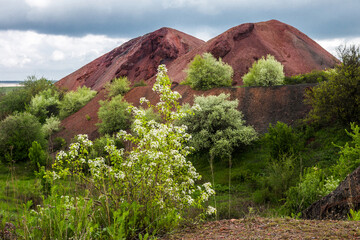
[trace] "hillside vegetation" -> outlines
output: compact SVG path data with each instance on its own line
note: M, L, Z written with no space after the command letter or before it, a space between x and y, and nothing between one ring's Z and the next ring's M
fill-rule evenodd
M237 110L238 101L229 99L229 95L223 94L216 96L197 96L192 105L179 105L180 94L173 91L165 66L160 65L153 89L159 96L159 102L153 106L145 97L140 99L142 107L134 107L125 102L122 95L130 90L130 83L124 78L115 80L106 87L108 93L99 110L99 138L92 141L85 135L75 136L70 144L59 138L52 138L53 133L61 129L60 120L77 111L97 93L85 87L70 92L60 91L49 80L32 78L25 82L24 87L0 96L0 155L1 159L0 184L0 237L5 239L11 237L22 239L142 239L166 236L182 226L210 220L245 218L224 223L241 228L265 228L275 231L304 224L304 229L308 227L307 223L291 219L279 229L271 227L279 221L277 217L299 218L303 210L322 197L334 190L344 178L360 165L360 53L359 48L352 46L341 50L342 63L334 69L283 78L282 84L319 83L305 92L305 101L312 109L305 119L299 119L291 126L281 122L269 125L267 133L260 134L247 124L242 113ZM344 238L356 236L356 230L344 236L344 229L353 223L341 223L340 232ZM358 209L353 209L344 219L358 220ZM201 86L217 87L210 78L203 78ZM205 65L198 67L206 73L206 68L223 68L223 64ZM210 227L216 223L204 223ZM270 66L259 64L259 68Z

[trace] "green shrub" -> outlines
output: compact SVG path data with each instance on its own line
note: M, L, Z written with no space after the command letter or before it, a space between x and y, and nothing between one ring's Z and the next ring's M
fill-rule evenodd
M36 171L39 171L42 166L46 166L47 162L47 157L46 153L38 142L34 141L33 140L32 145L29 149L29 152L28 157L29 157L32 168Z
M334 69L330 69L328 70L313 70L313 71L309 73L301 74L284 78L284 84L288 85L293 84L313 83L318 83L323 82L329 80L330 76L336 72Z
M44 123L46 119L52 116L58 116L59 114L59 103L60 105L59 97L59 93L53 89L47 89L40 92L31 99L28 109L29 112L38 118L41 123Z
M108 91L108 95L109 97L113 97L119 95L123 95L129 91L130 89L130 81L126 78L128 77L119 77L121 78L116 78L109 83L105 85L106 90Z
M286 193L286 201L284 205L284 209L287 214L296 214L304 210L322 197L327 195L334 190L339 185L340 181L332 176L326 177L324 170L315 167L305 169L304 174L299 183L295 186L290 188Z
M271 123L269 124L268 133L266 133L264 138L270 150L270 155L274 160L279 159L282 155L287 154L293 154L297 153L299 144L299 139L291 127L281 122L276 122L278 123L274 126L273 127Z
M255 201L259 203L264 203L268 202L277 203L285 197L285 193L289 188L295 184L301 171L297 171L296 164L297 158L293 155L287 155L283 154L278 161L273 161L269 162L265 170L265 176L258 179L260 185L260 189L256 191L253 195Z
M44 134L45 137L48 138L54 133L60 130L60 126L61 122L59 118L54 116L50 116L52 117L47 118L42 126L42 130Z
M98 130L101 134L112 134L121 130L128 129L130 126L130 114L128 110L129 104L125 101L121 95L118 95L107 101L100 101L101 106L98 111L98 116L101 121L102 122L98 123L97 122Z
M284 78L283 65L279 62L273 56L269 54L266 59L263 57L256 62L254 62L248 73L244 75L242 79L245 86L269 86L280 85L284 84Z
M60 103L60 111L59 115L61 119L63 119L79 110L84 106L96 95L96 91L90 89L85 86L81 87L80 87L75 91L71 91L66 93L63 99Z
M23 87L18 88L13 91L9 92L5 95L0 97L0 119L4 119L6 116L15 112L20 112L24 111L27 105L29 105L32 98L39 93L47 89L51 89L55 90L56 88L51 81L44 78L37 79L33 76L27 78L27 80L22 83Z
M352 142L350 143L346 143L344 147L340 147L340 157L336 165L335 164L332 168L333 175L337 177L338 179L343 180L344 178L358 167L360 166L360 127L353 123L352 122L351 127L352 132L350 132L346 131L348 135L352 138Z
M139 81L134 83L132 87L135 88L136 87L147 86L147 84L143 79Z
M102 157L106 157L108 154L107 150L106 152L106 147L109 143L110 140L118 149L120 149L124 147L124 145L122 141L118 139L113 136L108 135L110 134L105 134L105 135L98 138L93 141L93 146L90 152L90 158Z
M191 88L198 90L208 90L216 87L231 86L233 73L233 70L231 66L225 63L220 59L218 61L209 53L204 53L202 57L200 55L196 55L193 61L191 62L187 71L187 77L183 84L187 84L191 86Z
M17 113L13 115L8 116L7 118L0 122L0 161L5 162L9 160L16 162L28 160L28 151L31 146L33 141L37 141L43 147L45 147L46 143L42 129L40 124L37 118L29 113L25 112L26 113Z
M343 50L343 54L342 56L343 63L336 68L336 74L332 74L328 81L322 82L318 85L307 91L305 97L305 103L312 106L312 108L307 119L310 121L324 124L336 121L346 125L352 122L360 123L360 49L353 46L348 49Z
M237 110L238 100L230 101L228 95L222 93L218 96L199 96L194 99L194 106L198 106L193 115L189 115L182 119L182 123L188 127L188 131L192 136L190 143L197 151L205 150L209 150L218 156L227 156L232 153L233 149L234 148L242 144L247 145L257 138L257 135L253 127L249 126L245 126L245 121L241 112Z
M53 151L64 150L65 146L66 148L67 143L65 139L61 137L56 137L53 141Z

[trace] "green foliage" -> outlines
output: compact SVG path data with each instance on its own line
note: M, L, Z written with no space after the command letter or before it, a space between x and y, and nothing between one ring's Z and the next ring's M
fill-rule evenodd
M293 213L298 213L302 211L308 207L313 203L334 190L339 185L340 181L336 179L331 176L327 178L325 174L324 170L314 167L305 169L304 174L299 183L295 186L290 188L286 193L286 201L284 205L284 209L288 214Z
M282 155L287 154L293 154L297 153L298 150L299 140L296 134L294 133L292 128L284 123L280 122L276 122L278 123L274 126L273 127L271 123L269 124L268 133L265 134L265 138L264 138L270 150L270 156L274 159L279 159Z
M230 101L228 95L222 93L218 96L197 96L194 101L194 106L197 106L193 115L186 116L182 121L188 128L189 133L193 136L190 143L195 149L196 151L209 150L214 156L227 157L231 154L234 148L240 145L248 145L258 137L254 129L250 126L245 126L245 121L241 112L237 110L238 100Z
M61 137L56 137L53 141L53 150L55 151L62 150L66 147L67 143L65 139Z
M337 177L338 179L342 180L349 174L357 168L360 164L360 127L353 123L352 122L351 127L352 132L350 132L346 131L348 135L352 138L352 142L350 143L347 142L344 147L340 147L340 157L336 165L335 164L332 170L333 174L333 175Z
M126 78L128 77L119 77L121 78L116 78L109 83L105 85L106 90L108 91L108 95L109 97L113 97L119 95L123 95L129 91L130 89L130 81Z
M193 61L191 62L187 71L188 75L183 84L187 84L191 86L191 88L198 90L208 90L212 88L218 87L231 86L232 81L233 71L232 67L224 62L220 58L218 61L209 53L204 53L202 57L200 55L196 55Z
M263 56L261 59L256 62L254 62L248 73L244 75L242 79L245 86L269 86L280 85L284 84L284 78L283 65L275 59L276 58L268 53L266 60Z
M57 117L52 116L49 118L47 118L42 126L42 130L44 134L45 137L48 138L54 133L60 130L60 124L61 122L59 118Z
M131 107L135 120L132 134L120 130L117 137L127 141L130 146L127 151L117 148L112 140L108 140L105 148L107 155L103 157L91 158L89 154L94 144L84 135L79 135L75 143L71 144L68 152L60 151L53 166L53 171L47 173L47 177L56 180L60 178L66 178L71 175L71 179L76 179L78 185L86 184L89 191L88 197L98 204L92 204L91 211L80 215L90 218L86 224L92 224L88 227L84 224L73 226L76 230L65 228L53 230L55 232L85 233L91 229L100 234L97 239L114 238L123 238L132 239L137 237L142 239L163 233L177 225L189 210L195 208L204 209L204 204L214 192L210 183L195 186L194 183L201 178L190 162L185 159L190 149L185 146L185 142L190 139L190 135L185 133L186 127L182 126L174 126L174 122L186 114L176 100L181 97L179 93L171 91L171 83L166 73L166 68L161 64L153 90L160 94L160 102L153 107L144 97L139 102L147 102L149 107L156 109L163 119L161 123L145 118L145 112L142 108ZM70 221L64 224L60 214L53 226L67 226L71 224L81 224L81 221ZM65 236L53 236L64 240L71 235ZM68 218L72 219L77 213L69 213ZM213 208L209 207L207 212L210 214L214 212ZM46 232L50 232L49 226L44 226ZM71 205L63 209L72 209ZM56 202L62 197L57 196ZM65 204L55 203L60 206Z
M42 166L46 166L47 161L47 157L46 153L43 149L41 145L36 141L34 141L33 140L32 145L29 149L29 152L28 157L29 157L32 168L36 171L39 171Z
M79 110L84 106L96 95L96 91L90 89L85 86L78 88L77 91L71 91L66 93L63 99L60 103L60 111L59 115L61 119L63 119Z
M108 135L110 134L105 134L105 135L98 138L93 141L93 145L91 150L90 153L90 158L102 157L106 157L108 154L108 152L106 150L107 145L110 143L114 144L118 149L120 149L124 147L124 146L123 142L119 139L113 136Z
M336 68L336 74L332 74L328 81L323 82L306 92L305 103L312 106L312 109L309 114L308 119L310 121L321 123L328 123L336 121L346 125L352 122L360 123L360 53L359 49L352 46L349 48L344 48L341 53L341 56L343 63Z
M4 118L8 115L13 113L16 111L20 112L24 111L27 105L29 105L32 98L34 96L40 92L49 89L56 89L52 82L44 78L37 79L33 76L27 78L27 80L22 83L24 87L18 88L13 91L9 92L4 96L0 96L0 119Z
M359 211L355 211L352 209L350 209L348 217L349 222L350 221L360 221L360 209Z
M46 119L52 116L58 116L59 112L59 103L60 105L59 97L59 93L53 89L49 88L40 92L31 99L28 109L29 112L38 118L41 123L44 123Z
M94 204L92 199L81 197L59 196L55 194L44 200L44 207L37 206L33 209L30 208L32 204L31 201L24 205L23 228L18 230L19 235L24 239L99 239L98 233L101 238L101 232L98 225L95 222L93 208Z
M26 161L28 158L28 151L31 146L33 141L37 141L41 146L45 147L45 142L44 135L42 131L41 126L37 118L29 113L25 112L26 113L17 113L13 115L8 116L7 118L0 122L0 161L5 162L10 160L15 162L22 161Z
M261 188L253 193L254 200L259 203L264 203L268 202L277 203L281 199L283 199L287 190L296 183L300 172L297 169L296 162L298 159L293 155L288 155L284 154L279 157L278 161L273 161L269 162L266 168L265 172L265 176L258 179L259 184Z
M99 128L98 131L102 134L112 134L120 130L124 130L130 128L130 113L128 110L129 104L125 101L121 95L118 95L107 101L100 101L101 106L98 111L98 116L101 122L96 124Z
M147 86L147 84L143 79L139 81L134 83L133 86L134 89L136 87Z
M318 83L326 81L328 81L332 74L336 74L336 73L335 69L330 69L328 70L313 70L313 71L309 73L301 74L284 78L284 84L289 85L295 84L312 83Z

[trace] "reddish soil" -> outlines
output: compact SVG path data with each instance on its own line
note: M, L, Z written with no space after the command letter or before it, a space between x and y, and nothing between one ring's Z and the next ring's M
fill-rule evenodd
M159 30L131 40L98 58L71 74L65 77L56 83L58 87L69 90L74 90L81 86L86 86L98 91L102 89L105 84L116 77L125 76L133 83L142 80L147 80L155 75L159 64L168 64L180 56L202 45L204 41L170 28L161 28Z
M357 221L338 221L330 220L326 221L310 220L299 220L287 218L267 218L249 217L251 218L224 220L205 223L179 230L162 238L163 239L201 240L220 239L227 239L231 240L238 239L292 239L296 240L307 239L360 239L360 223Z
M284 71L286 76L290 76L309 72L315 69L320 70L333 67L340 62L333 56L314 41L303 33L291 26L275 20L264 22L243 24L232 28L207 42L200 47L177 59L168 66L169 70L169 75L173 81L180 82L184 80L186 76L186 72L184 72L188 65L197 54L202 54L205 52L211 52L216 58L221 57L223 61L231 65L234 70L233 85L242 85L242 76L247 73L253 62L268 54L272 55L284 65Z

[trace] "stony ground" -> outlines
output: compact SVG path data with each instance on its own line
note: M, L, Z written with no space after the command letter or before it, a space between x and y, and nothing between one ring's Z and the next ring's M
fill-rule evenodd
M224 220L209 222L194 226L181 229L176 232L166 236L162 239L194 239L198 240L203 239L360 239L360 222L354 221L334 221L330 220L326 221L310 220L299 220L288 218L265 218L253 217L254 218Z

